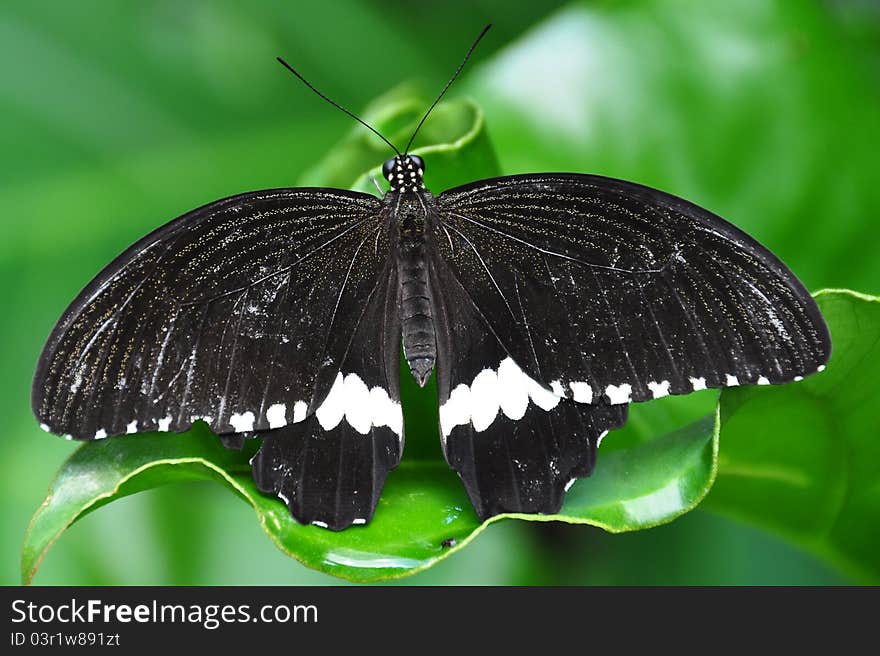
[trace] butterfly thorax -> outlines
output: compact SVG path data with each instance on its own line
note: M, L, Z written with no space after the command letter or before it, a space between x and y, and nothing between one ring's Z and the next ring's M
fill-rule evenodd
M428 270L427 243L430 238L429 215L433 210L434 199L430 192L422 189L415 191L391 191L385 198L398 233L397 265L399 286L398 293L398 304L400 315L404 353L410 369L417 382L423 386L429 378L435 364L437 352L431 293L428 281Z

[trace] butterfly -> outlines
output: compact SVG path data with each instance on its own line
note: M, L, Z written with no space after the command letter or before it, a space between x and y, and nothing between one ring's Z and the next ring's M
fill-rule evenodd
M124 251L90 282L59 319L40 356L33 384L32 409L45 430L83 440L154 431L185 431L198 421L206 422L227 448L241 448L247 438L262 438L251 465L257 488L282 500L296 520L336 530L371 521L387 475L402 459L404 435L399 389L401 344L408 369L421 386L435 373L439 397L439 433L447 463L458 473L477 514L558 512L569 485L593 471L601 438L626 422L628 404L710 388L794 382L823 369L832 350L827 326L809 292L776 256L742 231L707 210L662 191L622 180L576 173L537 173L484 179L433 195L424 185L426 162L408 151L418 127L405 149L396 153L381 169L390 189L382 196L331 188L285 188L241 194L202 206L160 227ZM418 126L458 75L486 28Z

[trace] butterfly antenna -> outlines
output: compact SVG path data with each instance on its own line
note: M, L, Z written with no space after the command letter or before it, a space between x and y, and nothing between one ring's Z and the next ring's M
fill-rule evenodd
M277 56L278 61L308 87L312 91L324 100L330 104L355 120L367 128L384 141L399 156L401 156L400 151L384 136L374 128L352 112L331 99L316 88L297 71L283 59Z
M483 37L492 26L492 24L487 24L480 33L470 47L456 70L420 121L407 144L404 152L407 153L415 138L421 128L429 115L459 75L476 47Z

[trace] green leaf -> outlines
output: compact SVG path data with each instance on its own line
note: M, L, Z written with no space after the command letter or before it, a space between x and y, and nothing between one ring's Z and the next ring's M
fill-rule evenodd
M480 524L458 479L444 463L434 460L405 460L389 477L372 523L338 532L297 524L279 500L259 493L251 479L247 453L227 451L202 423L184 435L154 434L122 437L84 444L64 464L28 528L22 555L22 581L30 583L47 551L69 526L92 510L121 497L164 484L194 480L215 480L251 504L263 529L280 550L310 567L353 581L364 582L400 577L424 570L464 547L490 524L506 517L596 525L612 532L635 530L666 522L693 508L706 494L714 479L718 442L718 417L710 417L666 436L602 455L594 477L579 481L569 493L560 515L500 515Z
M776 387L753 387L725 390L721 397L723 431L717 481L704 506L759 525L826 559L860 580L880 581L880 430L880 315L880 298L843 290L825 290L815 295L832 333L833 351L827 370L798 384Z
M436 192L477 179L499 174L499 166L485 129L483 110L468 98L444 101L436 107L420 130L411 151L430 161L430 169L426 169L425 183ZM342 142L333 147L324 158L299 179L302 186L325 186L350 188L374 194L378 191L370 178L374 178L385 189L387 185L381 173L382 163L395 154L388 146L363 127L357 124ZM384 95L369 105L363 114L363 120L372 125L402 151L417 125L430 101L422 97L409 86L403 85Z

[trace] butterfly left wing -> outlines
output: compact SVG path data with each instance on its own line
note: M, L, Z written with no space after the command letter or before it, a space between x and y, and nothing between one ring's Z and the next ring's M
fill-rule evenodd
M727 385L780 383L797 380L824 368L832 348L827 327L811 295L777 257L737 228L704 209L663 192L632 183L597 176L570 174L533 174L485 180L449 190L438 197L438 250L500 341L525 372L562 396L584 403L607 402L621 404Z
M265 437L264 452L255 463L263 488L286 496L295 517L338 527L370 516L387 472L397 464L402 446L402 425L397 388L398 364L396 348L388 359L375 344L376 335L383 329L391 342L399 342L400 328L396 315L385 312L389 297L396 301L389 223L379 200L366 194L330 189L273 189L222 199L181 216L138 241L107 266L75 299L51 333L37 366L32 393L33 412L46 430L84 440L151 431L185 431L197 420L205 420L227 446L240 447L244 437L259 433ZM361 494L349 510L328 504L328 497ZM305 481L294 493L287 483Z
M386 278L389 236L379 200L369 195L328 189L280 189L244 194L217 201L183 215L139 240L101 271L72 302L54 328L40 356L32 387L32 408L38 420L50 431L85 440L145 431L182 431L201 418L219 435L277 428L312 415L329 391L361 315Z
M279 497L299 522L339 530L354 524L365 524L371 520L387 475L399 463L403 448L403 419L399 402L399 368L400 328L397 307L397 267L389 266L377 291L373 294L348 347L345 358L328 395L316 412L303 421L263 433L263 445L251 462L253 477L260 491Z

